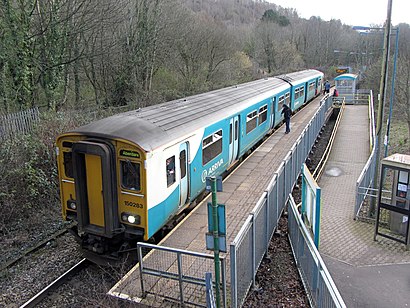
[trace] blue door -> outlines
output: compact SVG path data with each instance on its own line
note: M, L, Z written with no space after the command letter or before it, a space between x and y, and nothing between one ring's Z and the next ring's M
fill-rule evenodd
M275 126L275 120L276 106L275 97L272 98L271 120L271 128L272 130Z
M188 185L189 181L188 180L189 176L188 171L188 143L186 142L180 145L179 161L180 167L180 198L179 207L181 207L185 205L188 201L189 186Z
M237 159L239 146L239 116L236 116L231 119L230 118L229 137L229 161L228 166Z

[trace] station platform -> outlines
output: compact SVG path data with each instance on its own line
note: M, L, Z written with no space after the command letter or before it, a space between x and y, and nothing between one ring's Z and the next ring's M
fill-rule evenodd
M311 102L291 118L291 132L286 135L284 126L281 127L268 138L264 143L242 162L240 166L223 181L223 192L218 193L218 203L225 204L226 214L226 240L227 246L234 240L258 200L265 191L275 172L283 161L290 149L301 134L320 106L321 96ZM158 245L201 253L214 254L210 251L206 250L205 235L208 230L207 215L207 204L209 197L203 201L169 234L161 241ZM153 303L141 298L142 294L140 283L140 276L139 265L136 265L128 274L109 291L110 295L147 305L166 306L166 303L157 302ZM230 282L229 259L229 248L227 253L220 253L226 258L226 281ZM155 261L156 254L149 254L143 259L155 259L148 262L162 262L161 258Z
M375 224L354 219L355 189L356 182L369 156L368 105L346 105L345 109L325 171L318 183L322 190L322 199L320 241L319 251L347 307L410 307L410 253L403 244L378 236L377 241L373 241Z

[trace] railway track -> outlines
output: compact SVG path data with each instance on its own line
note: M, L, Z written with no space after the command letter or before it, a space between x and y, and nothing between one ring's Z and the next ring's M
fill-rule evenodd
M82 259L82 260L73 266L43 289L28 301L21 306L21 308L27 308L36 307L36 305L40 303L48 296L55 291L58 287L62 285L80 271L88 267L92 263L86 259Z

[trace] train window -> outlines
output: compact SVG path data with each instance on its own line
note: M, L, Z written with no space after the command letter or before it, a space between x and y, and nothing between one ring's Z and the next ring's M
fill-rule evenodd
M172 185L176 181L175 168L175 156L172 156L166 160L166 167L167 185L168 187Z
M247 120L246 127L246 132L247 134L251 132L252 130L256 128L257 124L257 111L253 111L247 115L247 117L246 122Z
M274 113L275 109L275 97L273 97L272 100L272 115Z
M186 150L182 150L179 157L180 159L180 167L181 175L181 179L185 177L186 175Z
M130 190L134 190L139 191L141 190L140 181L140 164L138 163L132 162L128 160L122 160L120 161L121 173L121 184L123 188Z
M301 87L300 90L300 97L304 97L304 87Z
M220 130L205 138L203 139L202 146L202 162L204 166L206 164L213 159L221 153L222 153L222 130Z
M286 93L285 96L285 102L288 106L290 102L290 93Z
M63 152L63 161L65 173L66 177L73 178L73 171L72 156L72 152Z
M235 141L238 140L238 122L240 121L235 121Z
M259 110L259 125L260 125L266 121L267 119L267 105L262 106Z
M72 148L73 143L72 142L64 141L62 144L63 147L68 148Z
M300 96L300 88L296 88L295 91L295 99L298 99Z
M232 128L233 130L232 124L231 122L230 126L229 135L229 144L232 144L233 131Z
M284 96L280 96L279 99L278 108L282 108L282 106L284 103Z

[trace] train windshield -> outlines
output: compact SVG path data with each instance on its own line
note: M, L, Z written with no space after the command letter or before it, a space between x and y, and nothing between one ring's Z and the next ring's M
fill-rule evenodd
M140 164L135 162L132 162L128 160L124 161L121 161L121 184L123 188L130 190L139 191L141 190L140 177Z

